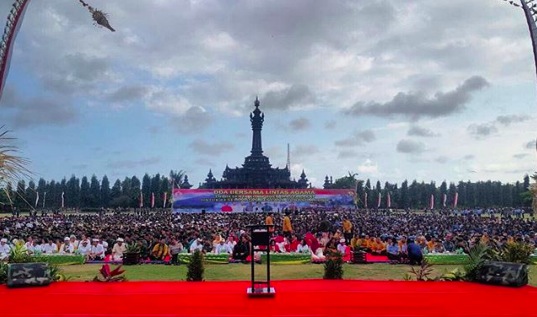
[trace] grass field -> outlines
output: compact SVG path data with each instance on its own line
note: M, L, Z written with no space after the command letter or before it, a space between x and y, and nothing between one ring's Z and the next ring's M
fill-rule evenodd
M344 279L376 280L403 280L403 276L410 271L410 266L406 265L372 264L364 265L345 265L344 266ZM139 265L135 266L125 266L127 279L132 281L153 280L167 280L172 281L185 280L187 269L185 265L176 266L154 265ZM318 279L322 278L324 271L323 265L311 264L303 264L299 265L271 265L271 279L276 280L307 279ZM205 280L211 281L244 280L250 280L250 265L242 264L231 264L227 265L206 265ZM92 280L101 266L99 265L86 264L82 265L61 266L63 273L72 281L83 281ZM438 265L433 267L434 271L432 277L461 266L451 265ZM537 287L537 270L530 268L530 284ZM261 279L266 272L264 265L256 265L256 274Z

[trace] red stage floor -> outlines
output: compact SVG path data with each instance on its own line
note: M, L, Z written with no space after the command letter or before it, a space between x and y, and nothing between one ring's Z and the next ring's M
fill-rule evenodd
M537 316L537 288L532 287L514 288L498 287L458 282L346 281L305 280L299 281L275 281L276 294L274 298L248 298L246 292L249 282L134 282L116 283L70 282L56 283L48 287L40 288L8 289L4 286L0 287L0 316L188 316L367 316Z

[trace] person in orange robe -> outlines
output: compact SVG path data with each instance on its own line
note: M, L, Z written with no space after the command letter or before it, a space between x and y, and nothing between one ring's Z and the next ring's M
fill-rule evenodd
M269 227L268 230L270 233L274 232L274 224L273 219L272 212L269 212L266 218L265 219L265 223L266 225L270 225L273 227Z
M289 239L291 238L291 234L293 233L293 230L291 222L289 215L290 215L289 211L287 211L283 219L283 223L282 227L283 235Z

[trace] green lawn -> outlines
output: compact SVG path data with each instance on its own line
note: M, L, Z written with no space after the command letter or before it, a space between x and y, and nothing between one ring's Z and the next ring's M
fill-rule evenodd
M403 280L403 276L410 271L410 266L406 265L373 264L363 265L350 265L346 264L344 267L344 279L351 279L374 280ZM126 270L126 276L130 281L143 280L185 280L187 270L185 265L177 266L153 265L138 265L136 266L123 266ZM276 280L303 279L318 279L322 278L324 270L323 265L311 264L301 264L299 265L275 265L271 266L271 279ZM250 265L242 264L230 264L228 265L207 265L205 272L205 280L212 281L239 280L250 280ZM102 266L98 265L87 264L81 265L60 266L64 274L72 281L84 281L91 280ZM441 275L443 272L448 271L461 266L453 265L437 265L432 267L434 268L433 276ZM530 270L530 284L537 287L537 271L532 267ZM264 265L256 265L257 275L261 278L266 273Z

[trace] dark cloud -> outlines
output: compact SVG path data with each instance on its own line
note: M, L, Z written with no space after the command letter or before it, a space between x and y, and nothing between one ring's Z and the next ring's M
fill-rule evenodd
M203 130L210 126L214 119L212 115L203 108L198 106L192 106L181 116L177 116L170 120L171 124L175 127L177 131L181 133L192 134L198 133Z
M477 138L481 138L489 136L498 132L498 130L494 124L492 123L486 123L482 124L474 124L470 125L467 129L470 134Z
M471 160L475 158L475 155L471 154L467 155L466 154L463 158L463 160Z
M202 155L213 156L218 156L225 152L227 152L233 149L234 145L228 142L219 142L211 143L201 139L195 139L189 144L189 148L193 150L194 152Z
M78 120L79 114L72 105L70 100L59 97L53 100L47 97L25 98L12 89L6 89L4 96L0 103L0 113L5 112L4 116L9 118L14 127L30 127L43 125L64 126L72 123Z
M159 157L152 157L148 158L139 160L120 160L108 162L106 165L107 168L116 169L128 169L140 167L145 167L145 166L158 164L161 160L161 158Z
M520 115L502 115L504 116L499 116L494 120L490 122L479 124L472 124L468 126L468 130L470 134L477 138L481 138L486 137L499 132L498 126L509 126L513 123L517 123L529 120L531 117Z
M346 114L350 114L356 116L362 116L367 115L383 117L389 117L395 115L400 115L415 120L425 117L429 117L434 118L448 116L454 113L462 111L471 98L471 94L489 85L483 77L475 76L466 80L458 87L454 90L446 93L441 92L437 92L433 98L429 98L420 92L416 93L399 93L390 101L383 104L376 102L368 102L370 103L359 102L355 103L351 108L344 111Z
M335 141L335 145L345 147L362 146L366 144L367 143L371 143L377 138L372 130L365 130L363 131L357 132L352 135L352 136L348 138Z
M110 66L109 61L105 58L97 57L79 53L64 56L55 64L54 69L49 69L49 65L41 74L44 88L64 94L72 94L75 92L86 93L86 90L94 89L98 83L105 82L109 77Z
M311 156L320 152L320 149L315 145L298 145L292 149L292 151L291 155L294 157L302 158Z
M206 158L205 158L202 157L195 160L195 164L202 166L208 167L216 165L211 161Z
M508 126L512 123L516 123L526 121L530 119L530 117L529 116L515 115L506 115L504 116L498 116L496 120L499 123L503 125Z
M528 142L523 146L527 149L534 150L536 149L536 141L534 140L532 140Z
M435 157L435 162L442 164L444 164L448 162L449 160L449 158L445 156L440 156L436 158Z
M121 87L109 95L108 95L106 99L111 102L115 103L119 103L131 101L136 101L142 99L146 95L148 91L147 87L142 86L138 85L133 85L131 86L125 86Z
M292 131L301 131L310 128L311 124L311 122L306 118L302 117L300 118L295 119L291 121L290 121L289 125Z
M513 157L516 159L522 159L528 156L530 154L526 153L522 153L518 154L514 154Z
M328 120L330 121L326 121L324 126L326 130L331 130L335 128L337 123L335 120Z
M398 142L398 143L396 147L397 152L411 154L418 154L424 152L425 148L425 144L421 142L411 140L407 139L403 139Z
M436 137L441 135L439 134L434 132L429 129L424 128L417 126L413 126L408 130L407 135L410 136L430 137Z
M313 103L315 101L315 97L308 87L304 85L293 85L290 87L282 90L272 91L267 92L262 98L262 102L263 108L268 111L273 110L286 110L292 108L296 106L302 106Z
M354 158L358 157L358 153L354 152L356 151L348 150L343 150L338 153L338 159L341 159Z

